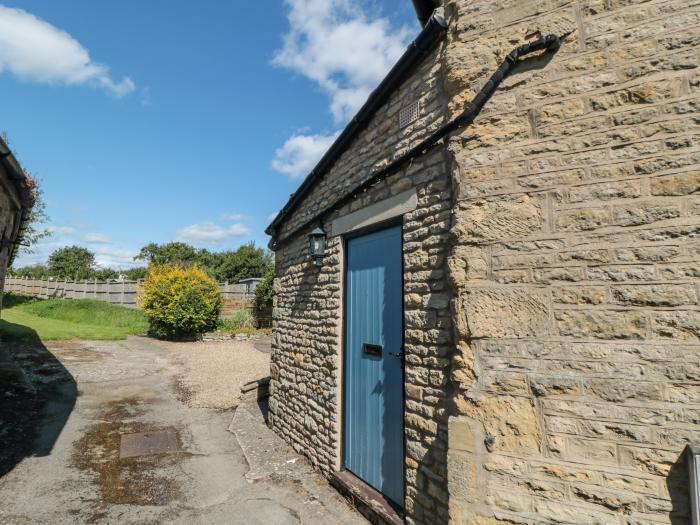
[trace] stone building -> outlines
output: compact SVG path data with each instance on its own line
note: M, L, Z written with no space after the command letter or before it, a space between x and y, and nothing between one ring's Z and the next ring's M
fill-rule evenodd
M700 442L700 74L700 3L693 0L414 0L424 29L268 228L277 263L270 393L270 426L332 480L389 522L486 525L571 523L578 524L650 525L690 523L689 480L683 452L687 444ZM321 256L311 257L310 240L326 244Z
M0 310L2 306L2 294L4 286L5 274L7 268L11 263L16 253L21 233L29 216L33 202L32 182L25 174L14 156L4 141L0 137Z

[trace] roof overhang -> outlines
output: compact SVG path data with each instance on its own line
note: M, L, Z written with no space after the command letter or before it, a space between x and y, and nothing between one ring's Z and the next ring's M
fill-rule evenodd
M26 226L30 216L31 209L34 204L34 194L32 186L29 179L10 149L2 138L0 138L0 164L9 182L16 193L18 201L18 212L19 219L10 235L10 240L11 244L9 262L11 263L17 251L19 237Z
M288 201L266 229L264 233L273 236L289 215L295 210L302 200L315 185L332 167L353 141L367 126L375 114L387 101L392 93L405 81L415 68L434 48L440 40L446 29L446 23L443 17L433 12L428 20L423 29L375 90L370 95L365 103L313 169L305 178L298 189L291 195Z

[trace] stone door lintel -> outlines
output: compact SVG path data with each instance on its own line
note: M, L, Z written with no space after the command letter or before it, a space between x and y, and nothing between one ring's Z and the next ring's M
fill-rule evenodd
M416 209L417 205L417 194L415 188L385 199L376 203L338 218L333 221L331 227L331 236L338 236L395 218Z

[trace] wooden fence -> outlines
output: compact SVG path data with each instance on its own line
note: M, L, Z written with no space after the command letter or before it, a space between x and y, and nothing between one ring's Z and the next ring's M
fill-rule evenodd
M5 284L5 291L11 291L40 298L83 299L95 299L127 307L137 307L138 286L140 281L126 280L122 281L116 280L107 281L54 279L50 278L42 279L36 279L13 277L6 277ZM255 303L255 295L246 292L247 288L245 284L218 283L224 299L223 314L231 313L233 310L241 308L254 309Z

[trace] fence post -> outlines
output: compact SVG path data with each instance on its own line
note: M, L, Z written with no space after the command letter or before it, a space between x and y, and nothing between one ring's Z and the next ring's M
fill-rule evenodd
M122 279L121 284L120 304L122 306L124 306L125 296L125 286L126 288L125 280Z

